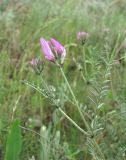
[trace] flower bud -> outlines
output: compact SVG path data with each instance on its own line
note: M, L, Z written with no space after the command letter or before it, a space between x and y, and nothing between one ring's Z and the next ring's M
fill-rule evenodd
M59 42L52 38L51 38L49 42L50 46L55 53L56 54L57 54L61 61L61 63L62 65L66 56L66 50Z
M39 74L42 72L43 68L43 64L41 60L39 59L32 58L32 61L31 59L30 63L36 73Z
M31 59L30 63L33 67L35 64L35 59L33 57L32 60Z

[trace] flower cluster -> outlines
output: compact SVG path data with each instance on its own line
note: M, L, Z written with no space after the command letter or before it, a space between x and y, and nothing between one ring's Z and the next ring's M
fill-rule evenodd
M40 44L42 52L44 56L47 61L50 61L59 65L62 65L65 59L66 55L66 51L65 47L62 46L64 45L62 45L57 41L53 38L50 38L49 41L45 40L42 36L42 38L40 38ZM89 36L89 33L85 32L77 32L76 37L78 41L79 42L83 45L84 45L86 40ZM32 66L36 66L36 64L37 64L38 67L40 63L41 64L40 60L39 63L37 60L37 63L34 63L36 62L34 58L33 58L30 63Z
M47 42L44 38L40 38L40 43L42 51L43 54L46 60L56 63L54 62L58 62L58 64L63 64L66 54L66 50L59 42L52 38L48 41Z

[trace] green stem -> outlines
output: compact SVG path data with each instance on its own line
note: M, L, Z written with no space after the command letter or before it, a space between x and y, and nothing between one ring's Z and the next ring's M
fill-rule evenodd
M87 79L87 73L86 62L85 49L83 45L83 59L84 63L83 61L84 67L85 76Z
M81 132L87 136L89 136L89 134L80 127L77 125L77 123L72 120L60 107L58 109L70 122Z
M62 68L61 66L60 69L60 70L65 81L72 96L75 104L76 104L76 106L80 114L81 118L82 118L85 125L88 131L90 131L90 128L87 122L86 121L84 116L79 106L76 98L74 94L68 81L66 77Z

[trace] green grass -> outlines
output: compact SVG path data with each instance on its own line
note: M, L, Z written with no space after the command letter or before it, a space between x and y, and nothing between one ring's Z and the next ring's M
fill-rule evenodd
M98 132L95 137L104 155L106 160L122 160L126 158L126 120L125 116L126 108L126 74L125 70L126 66L126 49L122 47L126 36L126 4L125 0L106 0L102 1L80 0L79 1L73 0L65 1L51 0L21 0L16 2L4 0L0 5L0 92L0 158L5 160L5 154L8 143L8 138L13 122L18 119L22 127L26 127L21 129L22 135L22 148L20 154L19 159L30 160L32 156L37 160L60 160L79 160L83 159L88 160L103 160L94 156L98 151L93 145L91 139L81 134L72 124L68 122L66 118L59 113L55 106L52 106L50 101L33 89L22 83L22 80L26 80L43 87L42 78L50 85L56 88L56 93L62 106L63 110L83 128L85 128L75 106L64 98L64 94L71 99L72 98L58 68L53 64L45 61L41 53L39 42L39 38L43 37L47 39L53 37L66 46L67 54L63 69L77 98L81 105L87 120L90 124L94 122L94 128L100 124L104 129ZM81 75L80 67L83 67L83 55L81 46L78 45L76 38L76 32L83 31L89 32L90 36L85 46L86 61L88 74L87 82L85 83ZM33 57L42 59L44 63L43 73L39 75L35 73L29 62ZM106 85L109 86L104 97L102 97L100 102L105 104L98 110L92 101L98 102L101 95L101 88ZM104 81L109 79L112 82L104 84ZM42 126L46 126L46 130L42 131ZM105 77L106 72L111 74ZM113 63L113 60L117 60L117 63ZM114 57L110 58L113 53ZM47 136L43 138L43 134ZM88 97L92 99L91 101Z

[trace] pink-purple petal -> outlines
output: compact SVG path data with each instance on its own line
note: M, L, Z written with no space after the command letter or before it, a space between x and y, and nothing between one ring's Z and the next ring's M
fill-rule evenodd
M63 53L64 49L64 47L57 41L53 38L51 38L50 41L51 45L55 48L54 49L57 53L58 54L62 55L61 54Z
M50 48L48 43L44 38L40 38L40 43L43 55L44 55L45 59L49 61L53 61L54 63L55 59L55 58Z

